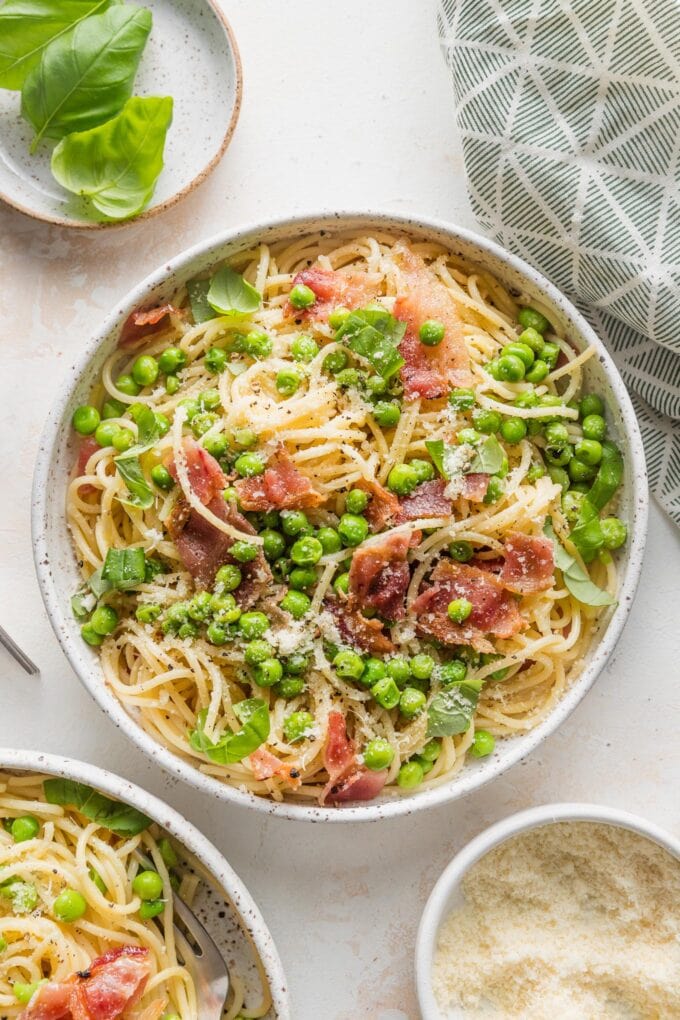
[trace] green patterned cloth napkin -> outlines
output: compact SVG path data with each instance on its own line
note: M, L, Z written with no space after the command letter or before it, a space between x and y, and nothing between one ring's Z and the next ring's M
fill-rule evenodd
M680 526L680 0L440 0L438 18L440 40L453 81L471 202L478 220L501 244L539 269L573 300L609 348L631 393L643 434L652 493Z

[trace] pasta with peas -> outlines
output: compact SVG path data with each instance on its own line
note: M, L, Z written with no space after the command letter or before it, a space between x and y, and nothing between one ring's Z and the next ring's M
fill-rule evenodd
M618 587L613 552L626 541L626 525L609 511L622 478L622 456L608 437L603 400L582 387L582 367L593 351L575 352L540 309L518 302L496 279L438 246L380 233L358 237L321 234L241 252L206 277L190 280L165 304L132 312L89 400L73 416L73 428L83 437L67 501L68 519L84 580L72 603L85 640L99 649L105 682L149 734L208 774L258 795L335 805L445 783L472 756L492 754L496 739L529 730L552 710L576 674Z

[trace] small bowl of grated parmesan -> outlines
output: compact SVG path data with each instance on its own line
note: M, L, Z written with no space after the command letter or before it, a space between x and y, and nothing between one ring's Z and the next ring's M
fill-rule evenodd
M532 1020L659 1020L680 1016L680 840L639 817L599 805L563 804L541 806L511 816L481 833L457 854L439 879L425 907L417 936L416 975L419 1003L424 1020L483 1020L520 1018Z

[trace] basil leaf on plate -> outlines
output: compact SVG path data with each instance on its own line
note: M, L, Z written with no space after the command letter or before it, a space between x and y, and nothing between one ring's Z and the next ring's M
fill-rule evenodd
M187 282L187 288L193 317L196 324L215 318L218 314L208 301L208 293L210 289L211 283L210 279L194 279Z
M270 732L270 717L268 707L262 699L252 698L240 702L234 706L234 711L243 727L238 731L226 733L216 742L210 740L204 732L204 728L207 710L199 712L197 720L197 728L189 733L190 746L195 750L206 755L211 761L221 764L232 764L240 761L252 753L266 741Z
M368 360L374 369L382 378L387 379L396 374L405 362L397 349L406 329L406 324L398 320L385 309L371 307L351 312L336 333L336 339L346 344L352 351Z
M44 781L43 786L45 797L48 803L74 808L90 820L98 823L118 835L125 837L132 837L145 830L151 823L151 819L135 808L109 798L87 785L68 779L51 778Z
M139 62L151 28L151 13L143 8L115 5L105 12L86 19L50 43L43 52L40 61L29 73L23 85L21 109L22 115L35 129L36 135L31 146L32 153L43 137L61 138L75 131L82 132L108 120L119 112L130 97Z
M260 307L261 297L260 293L241 276L229 267L225 265L212 277L207 294L207 302L215 311L222 315L243 315L252 313Z
M163 166L163 153L167 131L172 120L173 100L169 97L132 97L121 112L106 123L87 131L71 133L57 145L52 156L52 171L57 181L68 190L88 199L97 211L110 219L124 219L138 214L150 200Z
M428 738L454 735L465 732L469 727L479 699L479 687L470 683L462 682L439 692L433 697L428 708L428 721L427 734Z
M110 588L125 590L135 587L145 581L146 567L145 555L143 548L132 548L116 549L112 548L107 551L106 559L101 572L102 581L108 582Z
M426 441L425 444L435 466L441 475L446 478L447 476L444 467L444 457L445 445L443 440L437 440L435 441Z
M145 479L139 458L135 456L115 457L116 468L126 484L129 494L126 499L118 495L119 502L132 507L145 510L150 508L154 502L154 493Z
M475 454L467 469L463 472L464 474L477 473L486 473L491 475L495 474L502 468L504 460L504 453L502 448L495 436L490 435L482 442L475 446Z
M0 9L0 88L20 90L28 73L40 60L43 52L48 45L89 16L101 13L121 0L7 0Z
M607 592L601 589L591 581L587 574L561 543L554 532L551 518L547 516L544 528L544 534L553 541L556 566L562 571L565 585L572 595L583 604L596 607L616 604L616 600Z
M140 403L132 405L129 409L130 413L137 426L137 442L130 448L114 460L137 456L147 451L154 446L160 437L160 430L157 417L151 408L147 405Z

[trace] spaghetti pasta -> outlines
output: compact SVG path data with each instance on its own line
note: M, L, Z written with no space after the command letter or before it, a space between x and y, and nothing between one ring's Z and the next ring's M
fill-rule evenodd
M241 252L230 260L233 308L219 306L208 280L192 281L172 298L172 310L134 349L119 347L110 355L90 402L105 413L90 451L68 487L67 517L85 580L79 603L85 639L99 647L105 681L148 734L207 773L255 794L323 803L446 783L472 753L499 738L527 731L552 711L579 670L618 583L611 555L625 526L590 512L588 493L608 459L607 442L587 437L605 426L599 397L582 397L582 368L591 351L576 352L554 332L540 310L522 307L497 280L434 243L408 242L388 234L340 238L323 234ZM522 580L524 591L507 580L513 534L528 540L531 556L546 555L545 521L551 519L557 545L597 597L587 598L566 569ZM143 549L147 569L130 584L110 583L109 556ZM332 713L344 716L349 750L342 775L328 766ZM420 611L450 590L471 607L470 625L437 610ZM87 597L115 612L115 626L95 628L88 616ZM368 554L385 560L362 594L360 574ZM239 307L245 282L262 294L256 311ZM505 624L474 594L483 587L505 614ZM577 542L587 510L594 544L588 551ZM141 442L145 409L156 417L150 443ZM529 554L526 544L512 561L521 574ZM434 711L448 701L447 720L432 723Z

